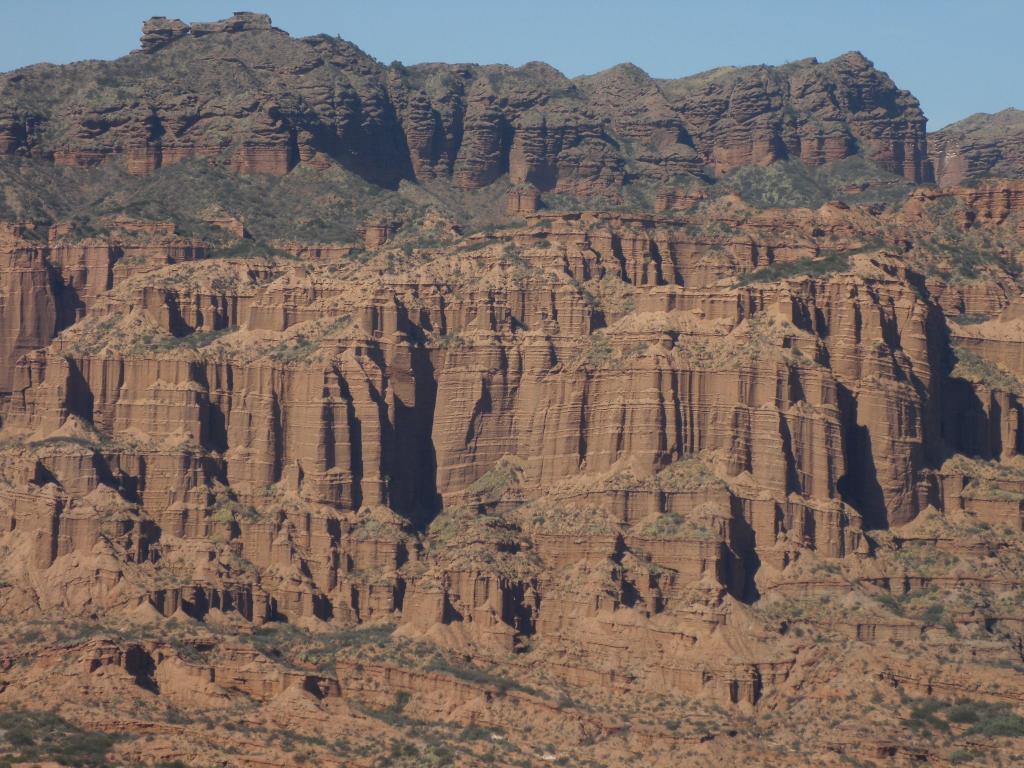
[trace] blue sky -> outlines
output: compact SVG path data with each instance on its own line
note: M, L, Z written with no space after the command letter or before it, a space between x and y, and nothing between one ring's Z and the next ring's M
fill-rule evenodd
M856 48L921 100L932 130L978 111L993 112L1011 106L1024 108L1024 83L1018 51L1024 22L1024 0L702 0L590 0L321 0L278 2L271 0L178 0L174 2L143 0L6 0L0 34L0 71L42 61L61 63L88 58L115 58L136 47L142 20L156 14L192 21L225 18L238 8L270 13L276 25L297 36L322 32L341 35L384 62L447 61L518 64L543 59L571 76L595 72L629 60L658 77L676 77L727 64L775 64L811 56L824 60Z

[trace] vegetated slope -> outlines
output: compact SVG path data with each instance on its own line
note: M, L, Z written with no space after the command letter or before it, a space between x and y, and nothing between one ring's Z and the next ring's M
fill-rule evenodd
M292 39L255 14L209 24L148 21L142 54L6 75L12 156L0 158L5 197L0 242L0 759L104 764L349 765L769 765L1010 763L1020 757L1024 607L1024 427L1023 182L1001 178L942 188L924 186L924 122L915 101L853 53L832 62L724 70L666 83L627 66L570 82L548 67L383 66L334 38Z

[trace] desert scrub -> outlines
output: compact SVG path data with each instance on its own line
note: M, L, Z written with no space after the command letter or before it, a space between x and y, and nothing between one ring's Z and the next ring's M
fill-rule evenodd
M349 533L356 541L367 541L371 540L395 542L403 539L408 521L387 508L388 507L363 507L357 514Z
M636 290L634 286L609 272L604 275L599 281L591 281L579 287L584 300L592 307L607 314L627 314L636 310Z
M195 331L182 337L168 336L162 338L150 347L160 351L184 348L188 348L196 350L206 347L229 333L232 329L225 328L211 331Z
M993 703L962 698L954 701L942 701L934 699L909 700L910 708L909 724L911 728L921 730L935 729L944 732L952 731L951 724L960 727L966 736L1024 738L1024 718L1017 714L1009 703L1001 702Z
M974 314L964 314L950 318L955 323L959 325L975 325L990 321L993 316L986 314L976 313Z
M215 259L244 259L272 257L287 260L295 260L292 255L268 243L255 241L251 239L245 238L237 241L226 247L213 248L208 258Z
M914 185L873 162L858 155L815 168L793 160L778 162L766 167L746 166L731 171L719 180L712 189L714 197L734 192L746 202L758 208L787 207L806 207L815 208L837 198L866 203L876 202L891 205L903 202ZM861 190L850 194L849 189Z
M300 333L294 337L281 342L268 353L269 358L275 362L284 363L302 362L308 360L318 348L315 341Z
M426 666L426 670L446 674L468 682L495 687L501 695L510 690L516 690L535 695L544 695L534 689L521 684L506 676L489 672L464 664L459 664L440 655L435 655Z
M468 544L462 551L453 554L459 555L468 554L474 545L493 545L498 547L510 541L511 529L504 519L495 515L477 512L466 508L452 508L441 513L429 524L425 542L429 550L442 550L448 545L463 540Z
M455 349L467 346L467 343L460 334L438 334L433 336L433 342L436 347L440 349Z
M621 370L628 359L624 350L617 347L606 333L599 331L589 335L573 355L569 358L568 364L574 367L584 365L593 370L607 369L614 370Z
M747 285L755 283L770 283L789 278L805 277L818 277L848 271L850 267L849 255L841 252L828 252L817 258L807 258L789 262L777 262L745 274L739 277L739 285Z
M271 622L254 630L251 634L238 636L242 641L248 643L267 656L288 663L315 665L320 672L327 673L333 671L337 654L344 651L362 648L382 649L393 643L392 635L396 625L388 624L342 628L315 634L286 623Z
M1012 460L1008 463L978 459L961 454L955 454L944 462L941 468L942 474L961 474L972 479L979 484L993 484L1004 482L1013 484L1024 483L1024 463Z
M936 548L930 542L907 541L894 554L895 559L904 567L916 575L929 576L940 576L946 574L961 561L956 555Z
M650 539L660 539L678 541L713 541L721 539L705 522L684 517L676 513L666 513L659 516L641 527L637 533L643 538Z
M55 436L29 442L26 446L33 451L42 449L55 448L63 446L71 446L84 448L92 450L98 450L102 448L112 446L112 441L98 434L95 440L85 438L70 436Z
M52 761L64 765L97 768L108 765L107 755L117 740L116 736L82 729L70 723L54 712L41 712L16 708L0 711L0 763L22 763Z
M352 316L346 313L338 316L323 328L321 338L329 337L352 325Z
M244 505L234 499L225 492L221 492L216 495L213 506L208 510L209 519L215 522L228 523L238 521L252 523L262 519L261 512L251 505Z
M673 491L682 491L704 489L712 487L725 487L724 483L716 477L702 458L698 457L688 457L674 462L666 467L657 474L658 485L664 490Z
M752 316L724 336L702 338L680 336L673 348L684 358L686 365L701 370L713 370L734 369L765 359L781 360L801 368L819 366L817 362L808 355L798 352L798 345L812 346L816 343L810 335L788 322L763 314Z
M952 350L955 364L950 375L954 378L959 378L974 383L983 385L993 389L1019 395L1024 394L1024 384L1016 376L999 365L984 358L973 351L963 346L954 346Z
M467 493L476 497L483 502L491 502L499 500L503 494L513 486L518 485L521 480L524 469L521 461L515 456L503 456L490 470L478 479L467 489Z

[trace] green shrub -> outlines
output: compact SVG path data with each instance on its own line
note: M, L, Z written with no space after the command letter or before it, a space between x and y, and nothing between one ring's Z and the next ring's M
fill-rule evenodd
M804 259L788 262L777 262L740 276L739 281L740 285L747 285L753 283L767 283L779 281L785 279L805 276L818 277L834 273L847 271L850 266L849 255L841 252L830 252L822 257Z
M469 486L467 492L479 498L483 501L497 501L505 491L518 484L523 470L521 462L515 456L504 456L486 473Z
M957 765L970 762L981 756L977 753L975 753L961 749L957 749L950 753L949 758L950 763Z
M31 762L54 761L64 765L86 768L99 768L107 765L106 756L118 738L113 735L85 730L68 722L54 712L39 712L16 708L0 711L0 750L6 744L12 762Z
M965 734L974 736L1024 738L1024 718L1014 712L1010 705L1004 702L988 702L965 699L959 699L954 702L945 702L933 699L924 699L913 703L910 715L910 725L915 728L932 727L944 732L950 731L949 723L971 726Z
M972 325L987 322L992 319L991 315L975 313L976 314L964 314L950 319L958 325Z
M963 346L956 346L952 349L955 361L955 365L950 375L954 378L958 378L975 383L982 384L990 388L1009 393L1020 395L1024 394L1024 384L1012 373Z
M940 623L944 616L945 610L943 605L937 603L931 605L925 609L921 616L921 620L926 623L935 625Z
M946 711L946 718L951 722L963 724L967 724L978 723L980 716L978 709L973 702L963 701L955 704Z
M439 656L435 656L427 666L427 670L440 672L453 676L465 681L485 685L489 685L498 689L499 693L504 693L509 690L517 690L532 694L539 695L536 690L520 684L510 678L490 673L473 667L456 665Z
M1024 737L1024 718L1010 711L1008 705L1004 705L1004 708L995 711L991 709L968 731L972 734L994 737L1006 737L1019 738ZM992 707L999 707L999 704Z

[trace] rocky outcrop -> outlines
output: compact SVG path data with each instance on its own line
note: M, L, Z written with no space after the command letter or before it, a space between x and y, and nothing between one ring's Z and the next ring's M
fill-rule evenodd
M229 19L211 22L196 22L191 25L191 35L198 37L220 33L233 33L251 31L267 31L273 29L270 17L266 14L247 12L235 12Z
M50 68L44 94L36 68L5 76L0 172L5 188L0 250L0 764L13 731L106 746L90 729L122 733L103 760L112 764L639 764L830 764L838 760L959 762L983 750L1011 763L1023 697L1014 676L1024 644L1024 305L1020 302L1024 191L1014 178L914 187L930 173L919 105L859 54L656 81L628 64L572 81L547 66L381 65L350 44L325 36L294 40L256 13L209 24L147 21L139 57ZM812 188L810 207L769 207L793 179ZM893 173L845 182L872 161ZM66 720L23 712L55 705Z
M163 266L205 257L205 243L176 235L172 224L123 220L111 221L111 235L98 238L84 238L71 228L56 226L47 231L25 226L9 226L4 229L0 243L0 269L8 276L0 282L5 295L0 314L4 335L0 342L0 359L6 361L0 379L0 391L9 391L15 361L25 353L43 346L61 330L82 318L90 305L116 284L134 275L157 269Z
M936 179L941 186L952 186L991 176L1019 179L1024 177L1024 113L1016 109L1008 109L995 114L977 114L929 134L930 155L936 171Z
M180 20L163 17L153 17L143 23L143 32L140 42L141 51L145 53L153 52L173 41L190 33L190 27Z
M29 69L0 83L0 102L6 106L0 134L5 152L49 158L64 166L88 167L122 158L132 174L145 175L190 157L212 158L243 174L283 175L301 163L320 169L337 163L377 183L393 186L400 180L450 179L460 189L479 189L507 174L511 182L583 198L620 200L623 184L635 181L663 183L684 175L796 157L814 166L860 153L894 173L919 182L930 178L923 118L916 101L858 53L821 64L811 59L787 66L724 70L676 80L655 80L632 65L572 81L540 62L521 67L424 65L386 68L351 44L323 36L294 40L275 28L264 14L238 13L226 21L190 24L157 16L144 24L141 52L148 54L146 68L70 66L61 77L92 89L89 103L77 103L74 88L49 88ZM263 41L234 50L233 38ZM47 88L41 102L26 95Z
M816 165L847 157L860 145L864 154L895 173L915 181L927 181L931 177L924 131L925 119L912 95L899 89L861 54L854 51L822 64L810 58L785 69L759 68L725 68L663 84L663 89L676 111L684 117L699 151L718 172L749 164L766 164L789 156Z

